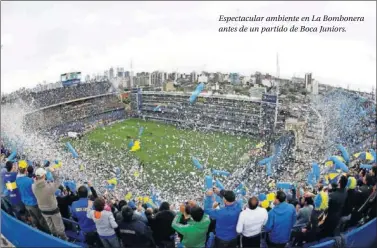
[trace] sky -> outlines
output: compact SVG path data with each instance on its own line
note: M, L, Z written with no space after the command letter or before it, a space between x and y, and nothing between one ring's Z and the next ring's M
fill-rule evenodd
M59 81L61 74L73 71L81 71L83 75L102 73L112 67L123 67L129 71L132 59L134 71L152 71L156 70L188 72L194 71L228 72L237 72L248 75L256 71L277 75L276 54L279 54L280 77L289 78L296 76L304 77L305 72L311 72L316 80L322 83L362 90L370 92L376 84L376 2L324 2L180 2L86 2L70 1L68 2L1 2L1 92L10 92L22 87L33 87L42 81L53 82ZM219 21L219 15L230 16L275 16L279 15L292 16L357 16L364 17L364 22L326 22L295 23L299 26L344 26L348 31L343 33L218 33L219 27L231 26ZM261 23L245 22L230 25L260 26L273 27L279 25L290 27L293 23Z

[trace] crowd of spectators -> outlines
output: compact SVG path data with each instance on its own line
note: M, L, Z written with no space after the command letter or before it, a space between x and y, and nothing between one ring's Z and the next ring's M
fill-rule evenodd
M363 224L376 217L376 164L370 170L360 169L357 164L346 174L340 176L328 184L323 179L313 188L301 184L290 191L276 190L275 199L267 205L263 204L256 195L250 195L246 204L238 200L232 190L220 190L215 187L206 191L203 203L190 200L180 203L179 210L172 204L164 202L157 206L135 199L121 200L106 193L99 195L89 181L79 186L64 183L59 173L64 167L58 168L51 166L49 162L39 163L29 163L20 158L10 161L5 160L11 152L2 146L1 151L1 208L9 214L41 231L72 242L77 242L69 233L74 230L72 223L77 223L84 241L89 247L157 247L161 248L182 247L259 247L266 242L269 247L285 247L288 243L293 246L299 246L339 235L349 229ZM230 108L235 108L239 111L253 107L246 101L233 102L229 100L206 99L207 105L186 106L185 111L168 111L164 113L148 108L148 113L156 118L161 118L186 121L193 120L192 125L197 126L201 122L206 125L213 124L226 128L235 128L235 123L242 123L238 129L252 129L246 121L250 116L243 114L232 115ZM47 124L56 128L58 124L64 123L60 130L66 126L83 128L78 119L86 116L95 122L109 106L119 102L99 100L98 104L72 107L69 112L65 109L51 111L51 116L46 117L51 123ZM329 135L328 139L335 139L341 135L342 141L355 143L354 139L343 138L345 132L355 137L358 133L351 133L357 126L334 120L334 132ZM54 97L39 95L38 100L44 97L48 100L37 102L39 107L52 105L55 100L76 99L88 93L70 93L72 88L66 88L65 97L58 99L59 93L48 93ZM152 101L157 103L167 101L167 95Z
M44 109L34 112L27 114L24 119L24 126L29 129L36 130L42 129L43 130L48 130L55 127L63 125L69 125L70 123L81 122L86 123L85 119L86 120L96 119L99 115L106 114L107 112L114 111L120 109L124 109L123 105L115 95L107 95L88 99L81 101L73 102L52 107Z
M179 123L183 125L199 127L215 130L219 130L249 134L255 136L259 134L260 119L264 119L273 124L275 115L274 106L267 105L266 109L272 110L265 113L263 112L261 117L260 106L260 102L247 100L232 99L214 96L202 98L197 100L197 104L193 105L188 103L186 95L172 94L162 94L158 93L154 94L150 93L142 93L141 106L139 115L146 118L171 122ZM131 95L131 104L134 110L137 108L137 99L136 94Z
M25 160L7 161L3 159L11 153L2 146L2 162L6 163L1 169L1 177L2 209L8 213L46 233L51 234L64 240L73 241L67 233L72 227L72 221L77 222L86 243L90 247L175 247L177 239L179 247L259 247L267 242L268 247L285 247L287 243L296 246L330 237L337 236L348 229L362 224L376 217L376 164L369 170L353 168L347 175L342 175L327 185L321 179L314 189L302 185L289 191L277 190L275 198L270 204L264 206L257 196L250 196L246 204L238 200L232 190L220 190L215 187L207 190L203 205L192 200L180 204L179 209L164 201L159 207L134 199L128 201L112 198L106 193L100 196L89 182L77 187L73 184L63 184L58 173L65 167L55 168L46 160L43 165L35 164L28 164ZM223 202L223 207L219 205L218 198Z
M68 132L74 132L81 133L86 132L89 130L91 130L96 127L101 123L105 124L124 119L126 116L125 110L123 109L119 109L117 110L112 111L105 113L103 113L92 116L76 121L56 126L49 130L48 133L52 134L57 137L64 136L62 135L67 135Z
M84 83L67 87L57 88L39 92L31 93L32 101L32 105L36 108L40 108L45 107L63 102L69 101L81 98L99 95L108 93L111 88L111 83L106 81L102 81L104 82Z
M335 90L321 97L317 102L316 107L321 114L326 127L325 140L325 144L346 144L348 148L349 152L353 153L366 148L359 145L371 143L372 142L365 142L366 138L370 140L376 138L370 134L376 133L375 129L376 125L376 107L375 103L372 103L354 93L343 90ZM332 152L329 149L328 152Z
M48 89L43 91L35 92L31 90L26 89L22 89L7 96L2 99L2 104L15 102L20 101L34 108L40 108L45 107L64 102L86 97L94 96L109 93L113 88L110 82L106 81L100 81L102 82L83 83L75 85L68 87L60 87L52 89Z

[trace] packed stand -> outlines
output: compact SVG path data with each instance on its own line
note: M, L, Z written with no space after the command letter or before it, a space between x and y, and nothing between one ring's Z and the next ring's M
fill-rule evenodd
M22 160L14 161L5 161L11 152L2 146L2 162L6 163L1 169L2 210L46 233L51 234L64 240L74 241L69 233L78 225L83 236L83 241L90 247L176 247L248 247L260 247L264 245L271 247L285 247L288 242L292 246L301 246L306 243L315 242L325 238L337 236L350 228L359 226L376 217L376 177L377 169L376 164L369 170L354 168L346 175L341 176L327 185L322 180L313 188L302 186L289 190L278 190L272 200L267 206L260 196L251 196L245 204L237 198L232 190L221 190L215 187L207 190L203 205L191 200L180 204L178 212L174 205L164 202L157 207L143 201L114 199L107 192L99 197L90 182L77 187L74 182L62 182L59 176L59 168L50 165L50 161L45 161L43 165Z
M109 113L119 110L123 110L124 106L120 103L118 98L114 95L106 95L81 101L64 104L57 106L40 110L27 114L24 119L24 125L25 129L38 130L47 130L58 126L63 125L69 124L73 122L85 122L86 119L90 122L91 119L95 119L97 116L105 114L112 116L113 115ZM117 117L116 113L113 114Z
M215 96L209 97L199 98L197 104L194 105L187 103L187 96L183 94L170 94L164 93L162 94L150 92L143 92L141 100L141 106L139 116L147 119L160 120L167 122L178 123L183 126L216 130L221 130L233 132L238 132L244 134L249 134L255 136L259 134L260 116L260 102L255 101L224 98ZM131 94L131 103L132 109L138 109L136 94ZM267 119L267 115L271 119L271 123L273 123L275 111L264 114L262 119ZM274 111L274 108L268 105L267 108Z
M315 104L316 107L321 114L326 127L325 140L325 144L333 144L334 142L342 144L347 144L348 151L352 153L356 152L360 150L364 150L366 149L360 145L371 143L364 140L371 140L376 138L370 134L376 133L375 126L376 128L376 107L375 103L368 101L354 93L343 90L335 90L319 98ZM329 149L327 152L331 152Z
M49 130L48 133L58 137L67 135L68 132L74 132L81 133L86 132L101 124L101 123L105 125L108 123L110 123L118 120L122 120L126 118L126 113L124 109L118 109L120 110L116 110L109 112L100 114L92 116L76 121L69 123L65 123L61 125L59 125Z
M30 95L32 99L31 104L36 108L40 108L45 107L64 102L86 97L94 96L108 93L111 88L111 84L109 82L103 81L105 82L84 83L68 87L57 88L39 92L31 92Z

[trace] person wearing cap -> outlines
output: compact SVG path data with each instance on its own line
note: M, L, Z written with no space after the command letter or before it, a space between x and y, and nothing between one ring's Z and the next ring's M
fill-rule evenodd
M54 182L46 182L46 170L43 168L38 168L35 173L36 178L35 182L32 186L32 190L37 200L40 211L41 209L42 215L46 221L51 232L56 236L64 240L68 240L68 239L65 233L65 228L60 211L57 205L57 200L54 194L61 184L60 179L53 168L49 167L48 169L52 174L55 180Z
M186 224L181 224L180 221L183 215L180 211L173 221L172 226L177 232L183 235L183 238L181 242L185 247L194 247L196 248L205 247L205 244L207 236L208 229L211 221L208 215L204 214L204 210L201 207L195 206L190 209L190 217Z
M124 247L132 247L136 248L141 247L156 247L152 234L150 227L146 225L143 221L135 219L134 217L135 215L134 211L130 206L124 205L121 210L122 218L121 220L117 222L119 227L119 235L122 241Z
M6 164L6 171L3 178L8 194L9 200L11 204L12 208L15 213L17 218L21 220L22 220L26 210L24 205L22 201L21 200L21 196L16 182L17 174L17 168L16 164L11 161L7 161Z
M242 208L236 200L235 195L233 191L225 190L220 190L215 187L214 190L216 194L218 194L223 199L225 207L219 209L217 208L213 208L213 193L214 193L211 189L207 191L207 196L204 202L204 212L209 215L212 219L216 220L216 225L215 230L216 234L215 241L215 247L237 247L237 233L236 228L239 216L241 212Z
M248 204L248 208L242 211L239 217L237 225L237 233L242 234L241 241L242 247L260 247L260 235L262 228L266 223L268 219L268 214L265 208L259 207L258 197L254 196L249 199Z
M33 223L38 229L46 233L50 233L50 231L46 221L43 217L41 212L38 207L37 200L32 190L33 179L29 178L27 175L28 173L27 168L28 166L26 161L22 160L18 164L19 168L19 172L16 179L16 183L18 187L21 197L21 199L30 215Z
M269 233L268 247L285 247L286 243L290 240L291 231L296 221L296 210L293 205L286 202L286 195L283 191L279 191L276 193L276 197L274 201L274 208L271 209L268 214L268 220L265 226L265 231Z

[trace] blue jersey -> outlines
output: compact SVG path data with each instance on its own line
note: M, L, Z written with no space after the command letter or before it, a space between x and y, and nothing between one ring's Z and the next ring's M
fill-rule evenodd
M88 203L88 199L86 198L80 198L79 200L72 203L71 209L72 213L72 217L77 218L80 227L83 232L91 232L96 231L96 226L93 220L88 218L87 215Z
M19 175L16 180L17 185L21 198L22 202L27 206L36 206L37 204L37 200L33 192L32 191L32 185L34 181L30 178L25 175Z
M17 176L17 172L6 172L3 179L7 189L9 193L10 200L12 205L16 205L20 203L21 201L21 197L19 191L19 190L17 187L16 180Z

